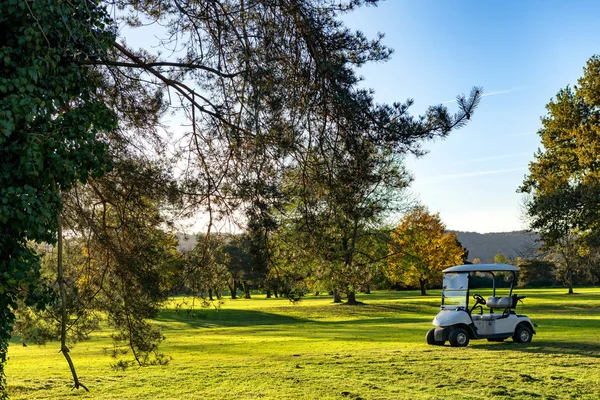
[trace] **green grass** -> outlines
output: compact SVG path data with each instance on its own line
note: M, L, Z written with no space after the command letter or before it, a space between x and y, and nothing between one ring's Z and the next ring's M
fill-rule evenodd
M353 306L332 304L331 297L309 297L298 304L279 299L228 300L218 312L213 309L200 310L201 316L189 317L185 311L177 313L173 307L161 313L156 322L163 326L166 338L161 349L173 358L169 365L115 371L111 366L109 331L98 332L91 341L78 344L71 353L82 382L90 388L91 393L71 389L70 373L57 344L23 347L16 341L10 346L7 372L11 399L51 399L75 397L83 399L350 399L570 399L599 399L600 394L600 288L577 289L578 295L567 296L564 289L517 290L528 297L517 312L529 315L538 328L531 344L473 342L466 348L426 346L424 337L439 306L439 292L432 291L430 296L422 297L413 292L383 292L360 296L365 305Z

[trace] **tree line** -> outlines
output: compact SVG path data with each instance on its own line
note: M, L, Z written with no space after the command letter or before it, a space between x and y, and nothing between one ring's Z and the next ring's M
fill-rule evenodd
M271 247L261 246L260 238L253 237L251 232L213 236L210 240L211 248L209 257L202 259L203 249L203 234L197 238L200 246L182 254L182 259L189 263L194 273L189 275L192 281L184 293L196 295L211 301L220 300L220 294L227 290L232 299L236 299L240 291L242 298L251 299L251 290L261 291L267 298L283 296L295 302L308 293L326 293L334 296L334 302L342 302L341 294L345 295L349 304L356 304L356 292L370 293L371 289L418 288L424 296L428 287L439 285L442 270L447 267L467 262L468 252L458 240L456 234L448 233L438 214L432 214L422 205L409 210L397 227L381 227L362 233L363 238L357 241L354 256L358 259L356 271L343 270L338 266L345 256L342 252L338 259L331 261L323 257L319 249L308 248L297 239L302 236L297 232L275 232L268 242ZM337 246L331 242L328 246Z

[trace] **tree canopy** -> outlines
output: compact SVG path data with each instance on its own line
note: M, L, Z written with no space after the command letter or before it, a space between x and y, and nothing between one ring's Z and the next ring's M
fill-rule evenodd
M466 250L460 245L455 233L447 233L446 228L438 214L431 214L423 207L418 207L408 214L393 232L389 245L388 272L390 279L396 282L403 282L409 285L418 285L422 295L426 294L427 285L441 278L441 271L448 267L462 264L464 255Z
M538 131L543 147L536 152L534 161L529 164L529 171L519 191L528 195L525 205L531 228L539 233L546 247L556 250L561 256L560 262L565 270L569 280L569 291L572 292L572 274L581 266L580 256L586 254L588 246L597 244L600 239L600 207L597 200L600 193L600 165L598 161L600 146L600 57L594 56L588 60L583 75L575 86L561 89L546 107L548 114L542 118L542 128Z
M507 259L506 256L500 253L497 253L494 257L493 263L496 264L505 264L507 263Z
M111 21L105 9L87 1L78 1L74 3L42 1L33 2L8 0L0 3L0 175L0 270L2 278L0 282L0 392L4 392L3 368L17 303L22 300L29 305L43 306L48 300L40 289L39 258L27 242L54 243L57 237L57 215L61 207L60 191L68 190L78 181L84 182L90 177L99 176L111 167L107 152L107 133L116 127L116 118L102 100L98 90L101 79L96 71L82 64L91 54L101 56L107 54L114 36L110 28Z

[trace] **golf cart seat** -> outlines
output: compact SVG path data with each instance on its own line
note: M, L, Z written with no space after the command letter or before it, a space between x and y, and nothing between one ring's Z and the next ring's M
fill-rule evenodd
M474 314L473 316L472 314L472 318L475 322L475 320L490 321L495 320L502 316L502 314Z
M499 297L489 296L486 302L486 306L492 309L504 309L512 307L513 303L513 301L512 297L508 296L503 297Z

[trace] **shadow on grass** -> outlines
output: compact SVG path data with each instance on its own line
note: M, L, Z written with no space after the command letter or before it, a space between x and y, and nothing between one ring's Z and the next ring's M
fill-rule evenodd
M565 341L555 340L535 340L535 336L534 339L530 344L523 344L515 343L509 340L502 343L494 344L490 344L484 347L486 351L515 351L532 354L551 354L572 355L596 358L600 358L600 345L596 343L573 341L563 340ZM579 364L586 362L582 359L576 363ZM483 350L483 347L478 348Z
M163 310L155 320L164 323L180 323L199 328L220 326L225 327L244 327L278 325L293 325L314 324L331 326L348 325L371 325L418 323L428 322L431 318L418 313L418 310L405 307L369 306L369 309L352 307L348 312L334 315L340 319L331 319L331 308L326 308L330 313L324 313L320 316L317 310L311 310L312 312L304 317L293 316L254 310L229 309L196 311L195 316L185 311ZM389 311L396 311L394 314L388 312L389 316L381 314L381 309ZM412 314L399 317L397 311ZM322 321L318 318L328 319Z
M167 309L160 312L155 320L159 322L168 323L176 322L186 324L191 327L199 327L197 328L218 326L229 327L244 327L270 325L300 324L308 322L310 320L291 316L252 310L227 309L215 310L205 309L188 312L185 310L174 311L176 310Z
M439 311L439 303L424 303L420 303L394 304L378 304L370 305L371 308L377 311L401 313L423 313L430 314L432 319Z
M423 326L430 322L430 317L415 313L401 315L397 313L385 315L371 311L370 317L368 309L363 315L345 315L340 319L334 319L329 315L325 315L322 320L305 317L292 316L254 310L225 310L216 311L212 310L205 312L203 318L190 318L171 310L163 311L156 320L172 327L177 323L186 325L184 329L234 328L220 333L226 336L250 335L254 337L287 337L297 339L318 339L338 341L381 342L402 342L420 340L426 330ZM350 309L354 312L364 307ZM338 307L329 307L334 309Z

